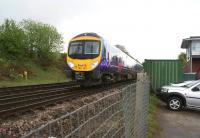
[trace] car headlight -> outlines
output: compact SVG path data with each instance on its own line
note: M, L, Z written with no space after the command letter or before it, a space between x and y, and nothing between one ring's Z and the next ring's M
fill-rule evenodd
M75 65L71 62L67 62L70 68L73 68L74 66Z
M163 88L162 87L161 92L168 92L168 89L167 88Z
M92 68L93 69L97 67L98 63L98 61L95 62L91 64Z

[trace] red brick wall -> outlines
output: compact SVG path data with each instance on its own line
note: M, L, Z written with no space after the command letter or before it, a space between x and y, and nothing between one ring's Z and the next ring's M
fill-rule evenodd
M198 61L193 61L192 66L193 67L192 70L194 72L198 72L200 69L200 60ZM189 62L184 66L183 71L184 69L184 73L189 73L190 71L190 62Z

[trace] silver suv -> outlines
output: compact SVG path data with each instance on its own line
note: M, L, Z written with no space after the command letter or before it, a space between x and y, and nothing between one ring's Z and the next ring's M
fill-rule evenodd
M181 110L183 107L194 108L200 109L200 82L199 80L197 81L191 81L191 83L188 83L184 85L178 86L164 86L162 87L160 92L157 93L157 94L162 100L166 102L169 109L174 110L174 111Z

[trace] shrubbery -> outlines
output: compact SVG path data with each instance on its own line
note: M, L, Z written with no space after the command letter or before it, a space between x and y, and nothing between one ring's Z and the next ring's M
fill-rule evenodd
M5 59L12 60L22 60L25 56L26 50L26 46L25 42L26 40L26 36L23 29L18 24L17 25L15 21L11 20L5 20L5 21L0 27L0 57Z
M1 65L0 72L0 78L1 80L2 72L10 75L10 74L14 74L15 75L14 71L10 71L13 73L9 73L9 70L12 70L13 63L19 65L19 66L23 65L24 62L29 62L35 63L43 67L47 67L53 64L59 60L57 59L61 57L59 51L61 51L63 40L62 35L58 32L56 28L51 25L33 21L34 20L22 20L24 21L18 23L13 20L9 19L6 19L0 26L0 67Z
M50 25L39 22L37 22L30 20L25 20L17 24L14 20L10 20L6 19L4 23L0 26L0 58L2 58L8 60L17 60L21 61L30 60L34 61L42 65L48 65L55 60L56 60L58 53L61 49L63 41L61 34L59 34L55 27L54 27Z

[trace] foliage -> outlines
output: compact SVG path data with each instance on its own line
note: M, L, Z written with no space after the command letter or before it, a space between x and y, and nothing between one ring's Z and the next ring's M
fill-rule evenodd
M39 22L35 22L31 20L25 20L21 23L24 29L25 33L27 37L27 41L26 41L28 49L28 53L30 57L31 58L32 58L43 65L47 66L48 65L58 57L58 56L57 52L61 50L62 43L63 43L61 34L58 33L55 27L51 26L52 25L44 24Z
M157 109L156 104L157 104L157 100L155 95L151 93L150 98L150 102L149 109L148 113L149 111L148 118L148 138L154 138L158 131L159 125L158 127L158 122L156 120L156 113Z
M24 64L29 62L37 64L46 69L51 65L55 65L60 59L60 53L63 42L62 34L58 33L56 28L51 25L33 21L34 20L23 20L22 22L18 23L11 19L6 19L0 26L0 67L1 65L0 72L0 80L6 77L12 79L18 79L24 71L31 70L24 66Z
M57 52L61 50L61 48L63 41L61 34L59 34L55 27L54 27L50 25L41 23L42 22L37 22L30 20L25 20L22 22L18 24L13 20L10 20L6 19L4 23L0 26L0 57L3 58L10 60L23 60L26 58L33 59L37 61L48 63L55 59L57 56Z
M25 39L26 37L22 28L18 25L16 23L14 20L9 20L7 19L0 27L0 58L3 58L9 60L21 60L25 57L26 50Z
M185 53L181 52L178 57L178 58L181 62L182 66L186 65L187 62L186 55Z

